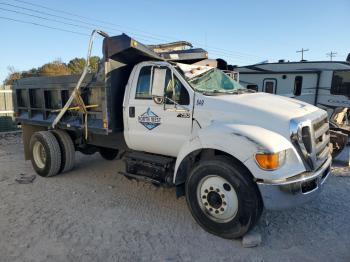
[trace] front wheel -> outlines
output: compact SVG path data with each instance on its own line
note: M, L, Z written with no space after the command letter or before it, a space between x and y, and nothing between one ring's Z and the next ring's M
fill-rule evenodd
M259 192L255 183L246 169L234 163L225 157L216 157L215 159L199 163L192 171L188 177L186 183L186 199L190 210L197 223L209 232L224 238L237 238L242 236L254 226L259 219L262 212L263 206Z

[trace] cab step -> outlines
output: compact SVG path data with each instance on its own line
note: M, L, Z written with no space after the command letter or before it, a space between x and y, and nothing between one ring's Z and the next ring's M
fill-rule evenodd
M119 174L120 174L131 180L146 182L152 183L153 184L157 186L159 186L161 185L160 181L144 176L137 175L125 172L119 172Z
M132 151L127 153L122 157L126 165L126 171L123 175L133 179L141 180L155 184L160 185L169 186L173 185L173 177L175 162L175 158L162 156L154 154L143 152Z

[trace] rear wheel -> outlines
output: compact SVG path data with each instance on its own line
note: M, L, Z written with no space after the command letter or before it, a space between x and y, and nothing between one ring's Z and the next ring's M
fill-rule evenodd
M67 172L71 170L74 166L75 162L75 149L74 144L71 138L68 133L62 130L53 130L52 132L56 138L59 144L61 152L61 164L59 173L60 172Z
M61 151L58 142L55 137L51 132L45 131L41 131L33 134L30 140L31 160L33 167L38 175L45 177L53 176L58 174L60 170L61 162Z
M257 223L262 213L263 205L259 192L248 171L244 168L234 163L227 158L219 156L212 160L203 162L199 162L189 175L186 182L186 197L187 203L192 214L195 219L203 228L209 232L224 238L237 238L242 236Z
M100 148L99 152L102 157L107 160L114 160L117 156L119 151L115 149L107 148Z

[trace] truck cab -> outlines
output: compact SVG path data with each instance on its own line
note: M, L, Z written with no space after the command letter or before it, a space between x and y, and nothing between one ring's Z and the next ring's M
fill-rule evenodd
M142 62L134 67L131 78L127 85L123 103L124 125L124 135L128 147L133 150L175 157L176 159L174 182L176 184L184 182L177 175L178 169L184 159L198 150L208 149L230 155L245 165L252 174L263 190L270 187L264 187L265 184L278 186L278 182L287 179L294 182L291 178L305 180L305 173L319 169L324 177L308 189L299 190L301 194L316 191L329 173L330 155L328 125L326 112L306 103L288 98L253 92L244 88L218 69L205 66L189 65L179 63L175 65L165 62ZM278 154L279 162L278 166L271 168L260 166L256 159L257 155L272 154ZM265 200L265 206L281 208L290 205L289 201L271 201ZM309 147L303 154L304 144L302 138L308 131L311 141ZM154 94L154 89L162 90L158 94ZM313 159L305 156L313 154Z

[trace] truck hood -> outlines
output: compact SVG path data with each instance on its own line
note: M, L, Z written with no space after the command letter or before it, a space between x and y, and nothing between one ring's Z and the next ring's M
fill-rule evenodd
M290 120L296 118L310 114L320 109L312 105L290 98L264 93L252 93L233 95L204 96L203 94L197 93L196 96L196 104L194 114L197 121L203 126L211 125L214 121L223 122L234 123L258 126L278 133L286 137L290 136L289 130Z

